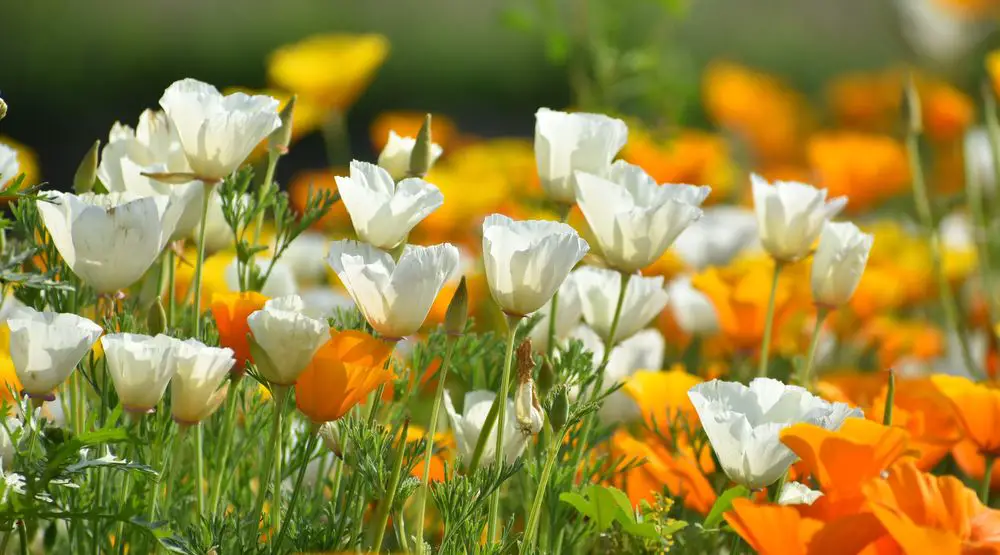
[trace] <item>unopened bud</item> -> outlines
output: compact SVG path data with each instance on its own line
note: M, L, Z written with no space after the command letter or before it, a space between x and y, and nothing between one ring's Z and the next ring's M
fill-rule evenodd
M567 390L564 386L559 386L553 393L549 414L549 419L553 430L558 431L562 429L568 419L569 407L569 402Z
M517 353L518 371L518 386L515 398L515 414L519 429L526 435L534 435L540 432L544 424L544 416L536 394L532 374L534 366L530 340L521 343Z
M293 95L283 109L279 113L281 124L279 128L272 132L268 139L268 145L269 149L282 155L287 153L291 140L293 128L293 115L296 102L297 96Z
M466 278L463 275L459 284L447 308L445 318L445 329L449 336L456 336L460 335L465 331L468 315L468 295Z
M343 450L339 428L336 422L326 422L319 427L319 434L323 441L325 446L338 458L343 458Z
M151 305L147 314L147 326L149 335L156 335L164 332L166 328L167 316L162 302L161 297L156 297L155 301Z
M101 141L97 140L88 151L80 163L76 171L74 178L74 190L77 194L81 194L91 192L94 188L94 184L97 178L98 159Z
M904 114L907 118L906 124L910 133L915 134L919 134L923 131L922 124L922 111L920 99L916 84L912 74L908 80L904 93Z
M5 101L1 98L0 99L0 120L1 120L6 116L7 112L7 105Z
M427 113L423 124L416 137L414 147L410 159L410 168L409 173L411 177L424 177L429 171L433 161L433 145L431 133L431 115Z
M542 396L546 396L555 384L555 372L550 360L546 358L543 361L539 370L537 385Z

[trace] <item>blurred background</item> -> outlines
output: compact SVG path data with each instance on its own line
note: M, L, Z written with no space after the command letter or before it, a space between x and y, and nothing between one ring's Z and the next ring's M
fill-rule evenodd
M0 39L0 94L11 107L0 134L32 149L41 165L41 177L60 188L68 185L78 162L96 138L104 142L114 121L134 125L142 109L155 107L163 88L179 78L193 77L223 88L238 86L260 89L268 85L267 57L280 46L324 33L378 33L390 44L383 65L374 68L370 84L345 111L353 156L369 160L377 156L369 136L372 121L386 110L418 110L447 115L464 133L485 137L532 135L534 111L540 106L608 111L638 118L652 128L682 122L687 128L709 128L719 123L704 108L705 67L720 59L768 73L813 102L822 102L832 78L846 73L916 66L977 99L983 55L995 42L985 0L756 0L752 2L728 0L423 0L415 3L396 0L285 0L279 4L266 0L90 1L37 0L3 3ZM286 183L296 171L326 164L321 136L305 136L279 168L279 180ZM332 60L309 71L338 72L342 61Z

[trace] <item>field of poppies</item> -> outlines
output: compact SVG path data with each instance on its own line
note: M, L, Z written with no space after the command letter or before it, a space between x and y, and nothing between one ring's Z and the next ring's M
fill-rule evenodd
M716 59L699 74L701 127L647 116L650 105L670 104L666 88L646 102L623 94L623 82L657 71L631 50L549 53L568 65L573 105L537 108L533 137L476 137L443 114L403 111L382 113L370 128L374 160L344 159L351 139L345 117L390 54L390 41L380 34L320 34L280 47L265 60L269 89L221 88L190 77L173 81L134 121L118 122L85 154L71 183L45 183L29 148L4 138L0 148L0 407L0 553L561 553L1000 554L1000 466L1000 263L1000 50L972 60L981 88L966 88L941 68L978 55L955 45L1000 16L994 1L915 0L903 11L921 61L835 77L817 99L758 69ZM330 163L279 184L277 168L306 136L321 137ZM0 132L19 106L0 101Z

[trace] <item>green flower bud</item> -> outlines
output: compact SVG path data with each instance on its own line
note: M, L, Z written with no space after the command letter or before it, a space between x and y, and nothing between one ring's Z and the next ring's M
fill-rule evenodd
M149 335L156 335L162 333L166 330L167 316L160 296L158 296L150 307L147 313L147 326Z
M432 164L434 159L432 151L433 143L431 133L431 115L427 113L425 120L416 137L414 147L410 159L410 168L409 173L410 177L417 177L422 178L427 174Z
M7 105L4 100L0 97L0 120L1 120L6 116L7 112Z
M283 109L279 112L279 117L281 121L281 126L270 134L268 138L268 149L282 155L286 154L291 140L293 128L293 115L296 102L297 96L293 95Z
M468 315L468 296L467 285L465 276L463 276L448 306L445 317L445 330L451 336L455 336L460 335L464 332Z
M561 431L567 421L569 413L569 402L567 390L564 386L559 386L555 391L552 398L551 407L548 414L553 430Z
M77 168L74 178L74 190L77 194L81 194L90 192L94 189L94 185L97 178L97 173L98 159L100 147L100 142L98 139L87 152Z

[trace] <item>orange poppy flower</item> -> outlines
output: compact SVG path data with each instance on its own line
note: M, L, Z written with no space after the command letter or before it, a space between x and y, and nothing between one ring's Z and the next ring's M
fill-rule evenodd
M807 147L808 161L814 173L817 186L826 188L831 196L850 196L848 209L857 212L864 211L888 199L907 191L910 181L909 163L906 151L898 141L888 136L850 132L819 133L810 138Z
M718 135L698 130L684 129L665 141L659 141L652 134L640 128L631 127L629 141L622 154L622 158L641 167L659 183L711 184L713 191L707 202L719 202L725 199L735 184L735 165L730 156L728 146L724 138Z
M299 377L295 387L297 409L316 423L332 421L340 418L378 386L393 381L395 374L387 367L386 363L394 347L361 332L350 330L341 332L332 331L330 340L319 349L306 369Z
M439 432L435 435L434 444L435 452L432 456L429 477L430 482L443 482L445 478L445 462L451 458L454 447L453 437L447 432ZM427 430L412 423L407 430L406 442L414 443L424 440ZM411 471L411 476L422 479L424 468L424 458L422 455Z
M934 377L935 383L951 403L956 418L966 438L976 445L980 453L994 457L1000 455L1000 390L966 380L962 381L940 377Z
M852 73L839 76L826 87L826 96L830 109L838 123L845 127L877 132L891 130L897 122L903 90L903 75L899 71L892 70L870 73Z
M700 377L688 373L680 365L676 365L668 371L641 370L632 375L624 384L623 391L635 401L643 417L650 427L654 426L663 434L669 434L671 425L681 417L693 430L699 426L698 416L687 394L690 389L703 381Z
M878 476L907 452L909 436L904 430L885 426L862 418L848 418L838 431L832 431L810 424L797 424L782 431L780 436L783 443L801 458L801 465L821 484L824 495L813 506L816 513L828 516L848 514L855 511L861 502L862 485Z
M965 487L960 480L951 476L936 476L922 472L909 460L892 467L887 479L873 481L865 486L865 493L870 502L870 509L891 536L907 554L1000 553L1000 512L983 506L973 491Z
M961 139L976 117L975 104L969 96L948 83L940 80L924 79L919 86L923 125L927 136L931 139L938 142L949 142Z
M673 497L681 497L685 506L701 514L707 514L715 502L717 495L704 475L713 471L710 452L705 448L702 464L695 460L693 451L683 448L680 453L672 454L654 438L650 437L648 441L640 441L624 430L617 430L611 439L611 452L613 456L624 457L625 461L634 460L646 460L641 466L631 469L622 476L623 488L633 504L638 505L642 500L653 501L654 494L662 492L665 487Z
M955 444L951 450L952 457L964 476L976 483L981 484L984 476L986 464L986 458L978 449L977 445L972 441L965 439ZM1000 488L1000 465L994 465L990 478L990 487L992 491Z
M211 309L218 331L220 344L233 350L237 362L233 367L232 371L241 374L245 371L246 361L252 361L247 334L249 330L247 319L251 313L262 309L268 298L260 293L251 291L242 293L214 293L211 302Z
M920 454L915 464L922 470L928 471L936 465L962 437L948 399L940 391L929 378L911 379L901 378L896 381L893 406L892 426L908 430L912 439L910 447ZM866 416L876 422L882 422L885 410L887 388L883 388L865 411Z

